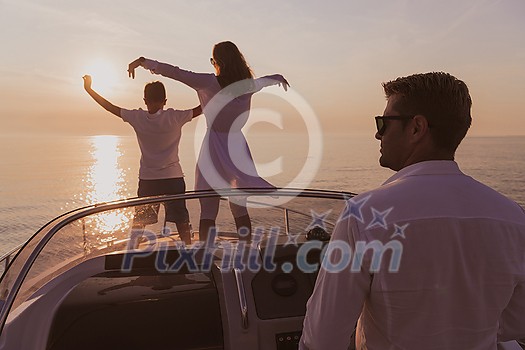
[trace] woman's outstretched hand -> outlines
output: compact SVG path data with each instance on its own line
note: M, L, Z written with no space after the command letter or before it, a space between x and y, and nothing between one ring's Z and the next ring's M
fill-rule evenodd
M141 66L145 59L144 57L139 57L139 58L135 60L128 65L128 76L134 79L135 77L135 69L140 66Z
M288 82L282 75L278 74L275 78L279 81L279 86L281 86L283 87L286 92L289 86L290 86Z

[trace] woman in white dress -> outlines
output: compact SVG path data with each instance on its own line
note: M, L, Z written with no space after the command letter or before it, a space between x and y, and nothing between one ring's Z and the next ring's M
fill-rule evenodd
M196 90L206 119L207 130L197 163L195 190L218 190L224 188L275 188L258 175L249 147L241 130L248 120L252 95L266 86L275 85L282 85L286 91L289 85L285 78L279 74L256 78L236 45L228 40L215 45L210 60L217 73L197 73L181 69L176 66L141 57L129 64L128 73L134 78L135 69L140 66L154 73L177 80ZM206 241L210 228L214 227L219 208L219 197L201 199L201 209L199 231L199 240ZM230 207L239 233L244 228L243 237L250 238L251 224L245 200L230 201Z

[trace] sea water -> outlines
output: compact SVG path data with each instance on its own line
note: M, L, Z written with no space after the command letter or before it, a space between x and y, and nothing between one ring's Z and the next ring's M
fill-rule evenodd
M101 135L97 136L1 135L0 140L0 256L22 243L47 222L66 211L91 204L136 196L140 152L134 136ZM286 133L268 134L248 134L247 138L259 172L265 178L278 187L306 187L359 193L377 187L394 173L379 166L379 142L371 136L353 136L341 134L328 134L312 139L303 134ZM525 207L525 143L525 137L467 137L459 147L456 157L462 171L501 192ZM194 136L184 134L180 146L180 160L184 170L188 191L194 188L194 171L200 143Z

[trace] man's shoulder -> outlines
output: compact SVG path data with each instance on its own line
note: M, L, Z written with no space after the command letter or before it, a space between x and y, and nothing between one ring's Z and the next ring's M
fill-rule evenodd
M351 201L356 202L365 202L369 205L375 203L383 203L386 201L394 201L400 199L399 193L404 191L404 189L408 184L404 181L401 181L388 184L384 184L375 188L361 193L351 198Z
M454 174L428 174L428 176L406 176L384 184L376 189L363 193L353 199L356 201L366 201L365 206L371 208L385 210L389 208L396 208L390 216L403 217L415 219L419 217L464 218L488 218L521 223L525 223L525 212L516 202L493 188L463 173Z
M489 186L477 180L472 178L476 191L477 196L479 201L483 201L484 203L488 203L494 208L493 211L498 212L503 212L510 216L512 216L520 221L525 224L525 210L514 200L508 197L504 194Z

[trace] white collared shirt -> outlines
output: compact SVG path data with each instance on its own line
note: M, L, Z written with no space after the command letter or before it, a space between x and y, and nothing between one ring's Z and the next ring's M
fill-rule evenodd
M333 233L331 243L344 242L351 250L353 263L360 248L376 246L385 250L383 255L375 253L372 249L364 250L364 258L356 270L353 265L336 273L329 272L344 256L339 249L324 260L332 262L320 271L314 291L307 305L300 349L347 349L354 326L359 318L356 339L363 349L496 349L497 341L525 338L525 213L520 206L490 188L463 174L454 161L426 161L406 167L398 172L377 189L360 195L349 200ZM370 273L370 267L378 267L378 271ZM378 266L373 258L382 258Z

